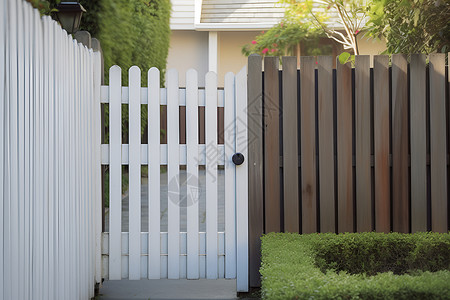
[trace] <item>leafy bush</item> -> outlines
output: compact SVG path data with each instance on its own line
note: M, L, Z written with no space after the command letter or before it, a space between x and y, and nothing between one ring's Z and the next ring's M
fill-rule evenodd
M450 269L448 257L450 248L450 234L423 233L410 235L404 234L381 234L375 233L353 234L319 234L301 235L289 233L271 233L262 237L262 265L260 270L262 278L262 294L265 299L428 299L450 299ZM381 266L396 266L395 257L400 261L398 271L404 275L395 275L391 269L378 274L375 269ZM325 258L330 254L335 260ZM378 257L382 262L377 262ZM384 259L385 254L388 258Z
M434 272L440 270L450 269L450 240L448 235L442 235L434 233L401 234L397 233L388 234L374 233L360 233L356 234L326 235L314 241L312 245L315 256L315 264L323 271L330 269L337 271L345 271L352 274L365 273L369 275L374 275L378 273L391 271L395 274L403 274L413 270L430 271Z
M170 40L170 28L169 24L170 18L171 5L169 0L131 0L100 0L101 8L96 15L98 26L95 31L99 32L97 38L100 40L104 56L105 70L105 81L108 82L108 72L110 67L114 65L119 65L122 69L122 85L128 86L128 70L132 65L137 65L141 70L142 85L147 86L147 71L152 67L157 67L161 72L161 77L164 78ZM95 29L88 22L85 26ZM92 18L86 18L87 22Z
M370 18L368 24L370 35L378 37L383 36L387 41L387 52L391 54L394 53L425 53L440 52L445 53L450 50L450 1L432 0L373 0L369 14Z

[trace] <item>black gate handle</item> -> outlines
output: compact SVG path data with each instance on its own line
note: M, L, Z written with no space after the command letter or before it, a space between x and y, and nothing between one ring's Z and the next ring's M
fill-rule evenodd
M244 161L245 159L243 154L241 153L236 153L232 156L232 160L235 165L241 165Z

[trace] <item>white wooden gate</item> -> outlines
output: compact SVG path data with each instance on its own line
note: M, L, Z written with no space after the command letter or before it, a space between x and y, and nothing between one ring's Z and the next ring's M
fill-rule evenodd
M163 278L176 279L182 278L197 279L237 278L237 291L248 291L248 169L246 160L240 165L235 165L232 160L234 153L242 153L247 158L247 74L245 68L236 75L228 73L225 78L225 86L223 90L217 88L217 75L211 71L206 76L204 89L198 87L198 76L196 70L189 70L186 74L186 88L180 88L178 84L178 72L172 69L167 72L166 88L160 88L160 71L154 67L148 71L148 87L141 87L141 70L135 66L129 69L129 87L121 87L121 69L114 65L109 72L109 86L103 86L101 92L101 103L109 103L109 144L102 145L102 165L109 165L109 205L108 214L109 232L104 232L102 242L102 261L103 277L112 280L128 278L135 281L142 278L155 279ZM122 232L122 165L128 165L129 191L127 196L129 221L127 232ZM186 232L180 232L180 212L181 194L180 165L187 178L186 209ZM129 118L129 144L122 144L122 104L128 104ZM141 144L141 105L148 105L148 144ZM167 106L167 144L160 144L160 106ZM199 169L205 174L206 208L205 216L199 215L199 192L201 188ZM224 233L218 230L218 190L224 192ZM180 106L186 106L186 144L180 144ZM224 145L218 145L218 107L224 107ZM199 144L199 109L205 106L205 144ZM141 165L148 165L148 197L141 197L141 189L145 187L141 182ZM167 166L167 195L161 192L161 176L160 166ZM167 232L163 232L161 222L161 203L167 206ZM141 221L148 222L148 232L141 232ZM200 231L199 220L205 218L205 232ZM148 214L141 214L141 207L148 204ZM224 182L219 183L218 172L225 175Z

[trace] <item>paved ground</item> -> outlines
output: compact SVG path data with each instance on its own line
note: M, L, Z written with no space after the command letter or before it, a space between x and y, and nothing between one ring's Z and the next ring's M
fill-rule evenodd
M199 194L199 231L204 232L206 231L206 219L205 178L206 174L204 170L199 170L199 177L200 187ZM225 228L224 221L225 216L224 195L224 188L225 178L223 170L218 170L218 231L223 232ZM160 204L161 210L161 232L167 232L167 208L168 194L167 173L161 173L161 187L160 191L161 195L161 200ZM186 210L187 205L186 203L188 188L186 181L187 176L186 171L181 170L180 173L181 191L180 216L180 232L186 232ZM148 232L148 178L142 178L141 187L141 232ZM128 192L125 192L122 201L122 232L128 232L129 218L129 205ZM109 218L106 214L105 227L105 231L109 232Z
M162 279L158 280L146 280L132 281L128 280L110 281L105 281L100 291L100 297L95 298L101 300L117 300L140 299L144 300L169 299L237 299L236 295L236 281L224 279L212 280L201 279L199 280L175 280Z

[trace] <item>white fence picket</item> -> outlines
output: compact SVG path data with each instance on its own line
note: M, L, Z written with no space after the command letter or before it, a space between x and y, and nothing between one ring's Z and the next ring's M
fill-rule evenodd
M10 258L9 262L10 266L10 282L11 286L10 295L11 299L18 299L19 281L19 273L18 271L19 257L18 253L19 245L18 237L19 239L18 196L19 189L18 182L18 128L17 123L18 107L18 84L17 79L18 75L17 38L17 22L11 22L9 41L10 42L9 63L10 88L9 92L10 100L9 106L10 126L10 131L9 135L10 143L10 192L9 214L10 236L10 243L6 245L9 249ZM13 20L17 20L17 3L14 1L9 1L9 15Z
M140 244L141 226L141 166L140 162L141 154L141 114L140 93L141 73L138 67L134 66L129 69L129 120L129 155L130 159L129 166L129 249L129 280L140 280L140 270L141 248Z
M168 239L168 279L179 279L179 249L180 213L180 183L179 160L179 100L178 73L174 68L167 72L167 134L168 156L167 174L168 178Z
M236 217L235 219L236 211L236 195L235 186L236 182L235 173L235 166L232 161L232 157L235 152L235 140L236 136L235 131L235 77L233 73L227 73L225 77L224 126L225 161L225 235L226 240L225 245L225 278L236 278L236 272Z
M236 167L236 216L237 236L236 240L237 246L237 292L247 292L249 283L248 270L248 209L248 159L245 159L241 165ZM243 153L244 159L248 157L247 144L248 139L247 126L247 71L245 66L236 76L236 119L235 123L236 141L236 152Z
M110 107L109 105L110 153L111 161L109 171L110 169L110 193L109 197L110 205L109 217L110 237L110 243L109 247L110 251L109 276L109 280L120 280L122 272L121 269L121 236L122 188L121 190L122 182L121 149L121 136L122 132L121 123L121 69L117 66L110 67Z
M149 230L148 247L149 251L148 262L148 279L159 279L161 274L161 265L160 250L161 246L160 235L160 104L160 74L159 70L155 68L151 68L148 72L148 85L149 89L148 98L148 140L149 144L148 153L148 178L149 182L148 186L149 204Z
M32 90L31 80L32 76L31 61L32 22L31 15L32 11L29 3L24 3L24 32L25 36L24 45L24 51L25 65L24 69L25 83L25 97L24 116L25 124L24 128L25 132L24 153L25 172L24 185L24 199L25 203L24 208L24 258L23 256L24 270L22 275L23 281L23 287L22 291L25 298L30 298L30 273L31 275L30 258L31 248L30 244L31 214L31 207L32 183L31 185L32 175L31 161L30 157L32 152L31 134L32 114L32 104L31 100Z
M186 72L186 142L187 154L186 171L187 175L186 179L187 187L187 279L199 279L199 257L198 253L199 233L199 195L200 191L199 184L199 169L198 164L199 160L198 143L198 76L197 71L191 69Z
M6 37L5 33L6 23L8 21L8 17L6 13L6 1L2 1L0 4L0 74L0 194L2 197L2 201L0 204L0 217L2 218L2 222L0 222L0 241L4 241L4 227L3 223L4 209L4 201L5 203L4 194L5 189L4 184L4 173L5 169L4 162L4 144L5 133L4 135L5 128L4 123L5 117L5 113L4 109L6 100L5 81L5 76L6 72L5 63L5 55ZM3 260L4 256L3 244L0 247L0 270L2 270L0 273L0 290L2 294L1 297L3 297L4 290L4 270L4 264Z
M62 168L63 161L62 160L62 131L63 129L61 120L63 111L62 110L62 93L63 85L62 81L61 60L61 55L63 55L62 40L62 35L60 31L56 29L55 32L55 52L57 52L55 66L55 148L55 179L56 183L55 188L55 203L56 209L55 222L56 226L55 239L55 260L54 279L56 291L55 292L55 297L61 298L63 297L62 292L64 274L62 268L64 251L63 246L63 230L64 226L61 212L63 209L64 186Z
M18 23L17 32L17 55L18 61L17 68L18 82L17 86L18 90L17 108L18 116L18 122L17 126L18 130L17 144L18 148L18 187L17 210L18 214L16 216L20 225L18 229L18 247L16 251L19 258L16 266L19 278L23 278L25 270L24 260L25 252L24 237L25 233L24 229L25 220L24 216L25 210L25 184L25 173L24 158L25 142L24 138L25 132L25 84L24 80L25 72L24 67L25 63L24 46L24 27L23 2L18 2L17 13L17 19ZM18 289L18 299L23 299L24 295L24 289Z
M43 40L43 21L40 19L39 12L35 12L35 18L36 22L35 26L36 44L37 44L35 60L36 64L36 119L36 135L35 139L37 152L35 157L36 161L35 183L36 187L36 201L35 205L36 217L36 224L34 232L34 235L36 239L36 253L32 257L36 265L32 267L34 272L33 277L35 292L38 299L42 299L43 293L43 279L42 275L43 265L43 202L43 181L44 179L42 175L43 167L43 118L44 76L43 62L44 55Z
M93 99L94 109L94 113L93 117L94 121L94 144L93 146L95 153L93 164L94 171L94 193L93 200L95 208L94 220L95 232L95 243L96 247L95 258L95 282L99 283L102 281L101 266L101 243L102 221L102 201L97 201L102 198L102 189L101 166L97 164L101 159L101 127L102 129L101 118L100 93L102 68L101 63L101 52L94 52L94 95Z
M207 236L206 261L206 275L208 279L214 279L218 278L218 262L217 258L218 252L217 233L218 223L217 225L218 207L218 155L217 146L218 142L217 133L217 75L213 72L207 72L205 79L205 93L206 97L205 114L205 133L206 155L206 232Z

